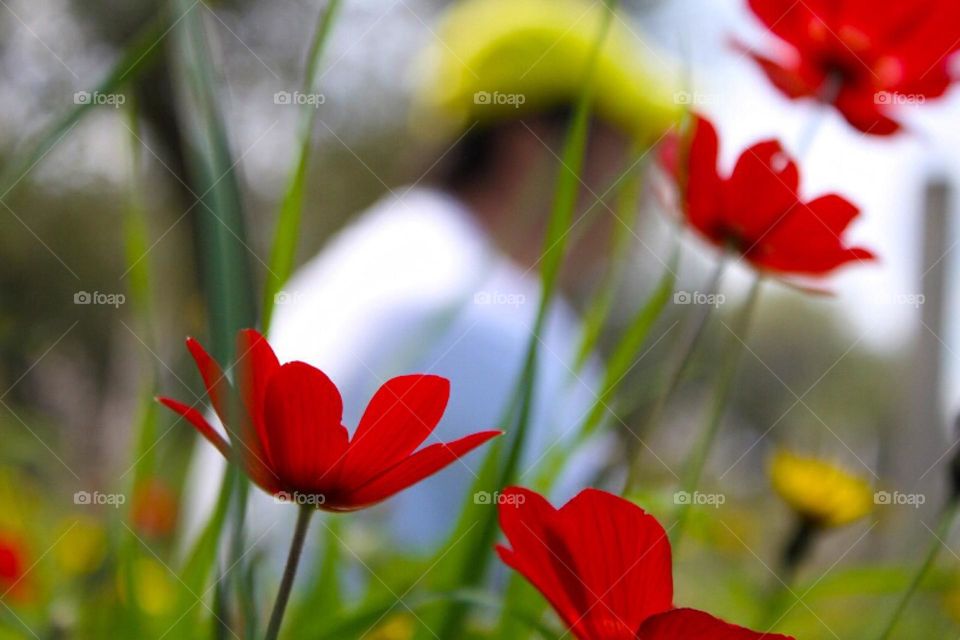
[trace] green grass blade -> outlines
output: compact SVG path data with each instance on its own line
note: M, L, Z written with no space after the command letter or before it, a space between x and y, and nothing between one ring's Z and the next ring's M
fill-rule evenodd
M676 280L676 272L679 252L675 252L670 261L665 267L664 272L655 290L634 316L615 347L607 363L601 385L601 392L584 422L578 437L581 441L593 434L607 412L615 393L634 365L641 349L645 343L653 326L664 310L672 296Z
M443 589L471 588L479 585L486 573L497 528L496 508L488 504L479 504L473 497L482 492L492 493L513 481L523 452L533 399L533 393L539 350L539 338L555 295L569 240L569 234L580 189L580 175L584 160L593 100L596 62L613 18L614 8L612 2L603 14L599 30L586 64L583 83L563 148L552 210L545 237L541 275L541 297L515 397L508 412L516 418L502 423L508 427L506 437L491 447L451 540L457 542L454 551L449 552L444 564L451 570L438 572L446 579ZM471 603L459 602L445 606L433 625L429 620L427 625L439 630L439 637L455 637L461 634ZM426 638L430 630L422 628L418 630L418 638Z
M213 356L222 363L233 363L235 338L238 329L255 326L257 320L254 283L249 262L250 250L247 242L237 164L232 153L217 91L220 81L213 68L203 20L203 9L187 0L175 0L174 4L181 18L176 29L178 69L185 82L185 101L181 104L187 132L186 146L191 174L191 183L199 198L197 207L199 242L204 268L204 290L209 318L210 343ZM224 591L223 603L232 604L229 595L232 586L237 591L240 609L247 612L245 635L253 636L255 602L245 582L244 544L243 527L250 482L231 465L223 477L217 509L210 521L191 560L191 570L199 588L210 577L217 555L208 546L218 544L225 522L222 511L234 497L231 544L228 562L230 573L222 587Z
M574 371L580 372L596 347L600 336L606 326L620 287L627 260L626 255L634 234L633 225L638 217L635 211L642 187L643 166L638 166L640 161L634 161L628 171L628 175L618 188L617 211L618 223L614 225L611 246L610 266L598 293L590 305L583 322L583 329L580 343L575 361Z
M265 284L265 290L262 305L262 329L266 333L269 328L277 294L289 278L293 269L302 214L307 170L309 163L313 129L318 110L316 106L308 103L301 106L298 136L299 140L298 149L293 171L279 211ZM319 89L318 73L320 60L342 0L330 0L319 19L308 57L303 89L305 94L316 94Z

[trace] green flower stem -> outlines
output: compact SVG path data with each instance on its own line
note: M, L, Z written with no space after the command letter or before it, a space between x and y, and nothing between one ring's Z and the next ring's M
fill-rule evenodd
M879 636L877 640L887 640L895 629L907 606L923 581L935 563L940 551L944 539L948 536L956 518L960 504L960 494L954 494L945 507L935 535L926 553L924 560L913 577L905 592L900 597L886 626Z
M288 602L299 563L311 517L315 509L310 505L302 505L299 512L295 530L280 586L271 615L267 631L264 640L277 640L286 607Z
M675 364L668 376L665 384L655 400L654 404L637 433L646 434L659 423L668 401L682 380L705 333L705 329L715 307L707 304L697 315L694 327L688 339L683 345ZM628 496L636 490L639 478L641 455L634 454L630 458L623 496ZM708 293L713 296L719 291L727 264L726 255L720 259L709 283Z
M692 453L686 466L681 491L692 495L699 485L710 451L716 439L729 400L733 390L737 367L756 306L763 279L758 275L753 284L747 299L737 318L721 357L719 376L707 425ZM692 500L680 505L675 525L672 531L673 545L677 546L685 531Z
M771 631L786 614L788 598L792 595L792 587L798 570L809 555L821 529L820 525L816 521L800 516L785 541L780 558L779 569L776 574L777 580L770 592L763 618L758 627Z

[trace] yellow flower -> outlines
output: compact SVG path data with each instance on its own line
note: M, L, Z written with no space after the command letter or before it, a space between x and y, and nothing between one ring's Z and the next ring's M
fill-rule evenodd
M87 516L73 517L64 522L60 528L62 532L59 544L54 547L55 559L60 570L69 575L82 575L90 573L99 568L107 552L106 535L103 525L95 519Z
M833 464L814 458L800 456L787 452L779 452L774 457L770 470L773 487L783 500L801 516L820 526L835 527L851 523L863 517L873 510L874 498L871 486L867 481Z
M408 640L414 636L414 628L413 623L409 616L398 614L390 618L364 637L369 640Z
M141 558L136 561L134 569L134 585L135 595L143 611L154 616L159 616L169 613L172 609L176 602L177 592L173 582L173 574L160 563L150 558Z
M429 129L454 136L472 123L511 119L574 103L582 88L584 74L605 9L602 3L585 0L467 0L453 4L441 23L436 43L425 52L416 75L422 83L413 114L431 125ZM653 144L683 113L676 92L664 70L666 57L641 41L621 16L614 17L597 61L595 77L595 108L598 116L621 129L641 145Z

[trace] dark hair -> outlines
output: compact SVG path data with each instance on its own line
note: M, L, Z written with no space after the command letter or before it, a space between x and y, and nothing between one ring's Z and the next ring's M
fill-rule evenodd
M515 126L518 120L507 120L492 123L476 124L447 153L436 173L436 181L440 186L456 191L484 179L493 170L500 135L507 127ZM534 121L549 128L561 131L567 126L572 116L573 110L569 103L565 103L526 117L527 122Z

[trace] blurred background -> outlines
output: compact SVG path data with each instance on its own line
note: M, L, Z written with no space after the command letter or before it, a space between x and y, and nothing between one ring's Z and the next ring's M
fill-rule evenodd
M892 139L870 139L849 128L836 114L781 98L731 40L762 44L768 37L741 0L634 0L623 5L656 52L652 62L677 75L677 100L711 116L723 134L722 162L728 169L745 146L772 136L796 150L811 119L824 119L801 163L806 197L838 190L862 208L851 238L881 256L877 264L847 269L827 282L832 295L813 295L776 283L767 284L726 423L728 427L707 474L730 497L719 518L708 512L695 520L693 544L678 559L678 600L735 616L761 585L776 581L769 568L791 520L764 480L771 452L781 445L835 460L879 489L927 496L923 506L884 506L865 521L824 539L802 577L817 588L790 615L789 629L801 638L860 637L849 611L901 587L898 571L931 538L957 436L952 429L960 385L960 302L951 284L958 273L955 185L960 177L960 91L922 107L903 107L909 132ZM26 521L49 523L53 532L65 516L98 514L73 502L74 492L112 489L130 472L144 377L155 375L156 389L191 399L203 389L182 346L183 335L205 335L198 216L183 138L185 123L169 38L160 41L154 63L124 90L125 104L103 104L73 124L0 197L0 466L2 493L21 506L1 509L14 528ZM416 89L415 58L436 40L436 19L448 3L423 0L345 0L320 71L324 101L318 107L297 264L312 258L354 215L394 189L419 181L437 160L438 144L411 124L410 106ZM253 273L262 275L296 143L297 111L274 96L300 88L307 49L322 4L297 0L197 2L216 72L219 103L237 161ZM161 9L157 3L128 0L4 0L0 8L0 160L6 169L110 70ZM644 468L651 512L670 501L675 481L671 467L683 459L712 388L703 373L716 356L725 329L713 322L695 365L667 409L666 424L652 435ZM601 354L654 286L670 253L671 216L654 193L647 192L609 332L600 337ZM171 494L165 529L176 530L178 502L197 437L163 414L155 447L160 495ZM930 637L946 637L960 626L960 583L953 552L944 554L943 574L910 615L929 624ZM657 341L689 309L671 304L624 388L637 407L626 419L640 422L673 340ZM131 262L125 250L125 214L133 202L144 208L149 243L140 257L153 273L149 327L134 313ZM717 253L688 233L678 289L705 292ZM572 280L565 293L573 310L583 310L606 269L600 258L595 269ZM749 284L749 270L737 265L723 287L730 301L717 311L728 323ZM83 304L83 293L113 295L116 304ZM50 545L37 539L37 555Z

